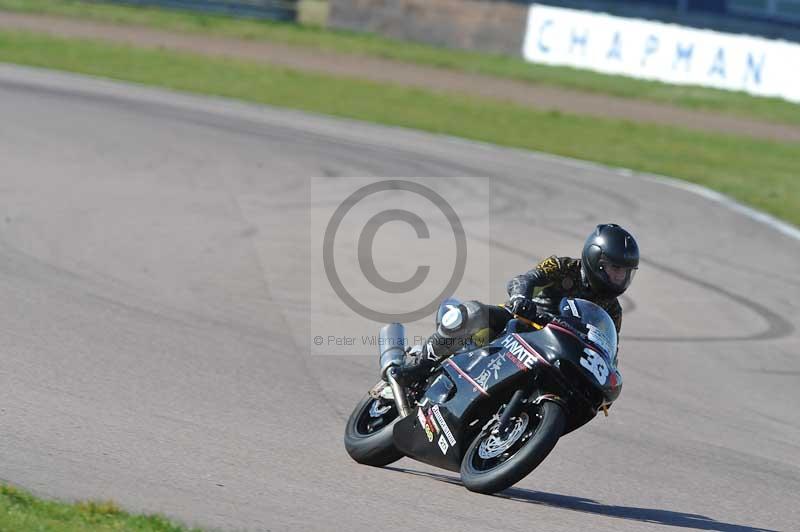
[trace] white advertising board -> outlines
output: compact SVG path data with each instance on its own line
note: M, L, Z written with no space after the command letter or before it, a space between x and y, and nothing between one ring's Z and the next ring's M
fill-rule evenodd
M638 19L626 18L597 13L534 4L529 9L527 26L522 55L531 62L568 66L677 84L690 84L746 92L757 95L780 97L800 103L800 44L743 35L730 34Z

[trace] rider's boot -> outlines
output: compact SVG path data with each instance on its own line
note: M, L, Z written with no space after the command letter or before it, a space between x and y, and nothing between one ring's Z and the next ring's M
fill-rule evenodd
M426 343L417 345L407 348L404 363L396 369L394 375L399 384L406 386L421 380L436 366L436 360L432 358L428 358L429 354L429 344Z
M395 373L395 377L400 384L405 386L422 380L427 377L440 361L452 354L452 350L447 347L453 344L453 340L445 337L436 332L424 343L407 348L404 364L398 367Z

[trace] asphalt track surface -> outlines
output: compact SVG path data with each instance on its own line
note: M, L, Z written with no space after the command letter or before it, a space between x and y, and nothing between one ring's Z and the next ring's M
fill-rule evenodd
M800 242L719 203L658 181L586 164L419 133L33 70L2 66L0 70L0 394L0 478L51 498L111 498L133 511L163 512L189 523L229 530L676 530L798 530L800 484L800 334L797 329L800 293ZM611 414L564 438L543 465L517 486L493 498L467 492L454 475L405 459L384 470L356 465L340 443L347 414L376 377L374 356L313 356L293 325L309 319L309 214L314 208L310 176L433 176L444 182L456 176L491 176L491 231L485 243L491 259L492 298L501 298L505 280L547 253L575 254L592 224L612 219L634 230L646 257L625 304L621 357L626 386ZM314 322L336 321L336 316L314 315Z

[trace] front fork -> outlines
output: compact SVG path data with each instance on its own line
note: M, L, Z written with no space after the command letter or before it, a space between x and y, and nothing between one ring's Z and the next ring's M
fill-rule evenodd
M538 379L529 379L527 384L522 388L517 390L512 396L509 402L500 415L498 424L496 428L492 430L492 434L505 435L513 426L512 420L517 417L528 404L538 404L546 400L556 402L566 409L566 405L565 401L555 394L542 393L537 389L539 384Z
M397 370L395 366L388 368L385 374L388 383L392 390L394 401L400 415L402 417L408 416L410 412L406 394L404 387L399 384L396 379L395 374Z

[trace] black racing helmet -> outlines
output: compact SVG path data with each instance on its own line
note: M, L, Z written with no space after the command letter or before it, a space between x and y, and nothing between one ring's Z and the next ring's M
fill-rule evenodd
M639 250L637 242L631 234L621 227L615 224L601 224L589 235L583 247L581 265L585 276L593 290L601 294L609 296L617 296L623 293L629 286L638 268L639 260Z

